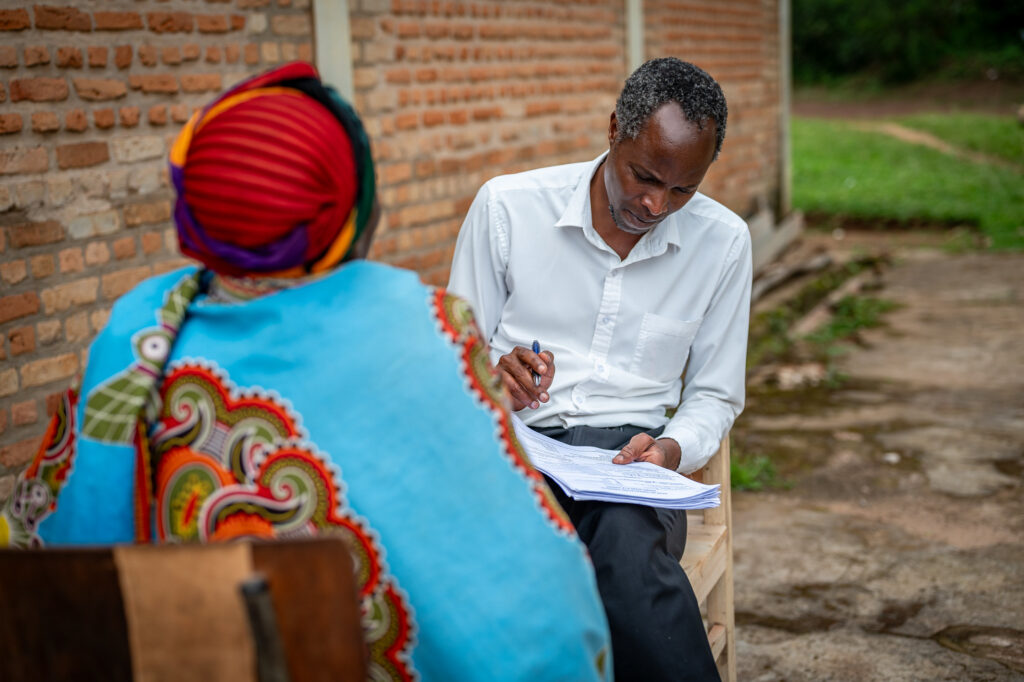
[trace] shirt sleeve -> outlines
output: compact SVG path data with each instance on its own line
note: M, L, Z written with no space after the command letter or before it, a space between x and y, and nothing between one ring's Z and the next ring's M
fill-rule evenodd
M722 276L702 324L692 343L680 408L670 420L661 436L677 440L681 450L680 472L689 473L703 467L713 455L743 408L745 396L746 357L752 273L752 253L749 231L743 230L736 238L730 250Z
M460 230L455 249L447 291L466 299L472 308L484 338L490 343L498 326L508 294L505 278L508 261L508 248L507 227L494 206L488 186L485 184L476 195Z

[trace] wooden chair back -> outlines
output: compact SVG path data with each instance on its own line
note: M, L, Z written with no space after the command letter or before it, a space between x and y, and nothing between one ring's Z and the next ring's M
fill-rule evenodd
M688 528L686 548L681 563L688 576L706 617L709 641L722 679L727 682L736 682L734 601L733 588L732 516L729 441L727 436L718 451L700 472L700 479L706 484L720 484L720 507L688 513Z
M138 633L166 627L167 623L139 622L136 592L154 594L160 604L162 589L172 596L163 600L172 606L162 612L147 611L146 621L160 620L165 614L174 629L185 623L196 631L185 633L185 641L204 641L205 619L189 617L212 605L196 603L204 598L172 584L146 585L146 575L126 576L127 567L138 559L137 552L149 552L150 567L174 561L177 553L189 552L187 582L200 585L206 575L218 575L218 545L164 546L0 551L0 679L8 682L61 680L117 682L143 676L139 671L140 660L152 657L153 651L139 651L139 642L151 641ZM311 540L244 544L249 578L243 581L248 597L242 597L240 583L226 586L227 606L247 622L240 627L253 638L245 644L257 659L249 668L260 682L366 680L366 658L352 559L345 544L339 539L320 538ZM185 650L161 652L184 673L191 658L201 652Z

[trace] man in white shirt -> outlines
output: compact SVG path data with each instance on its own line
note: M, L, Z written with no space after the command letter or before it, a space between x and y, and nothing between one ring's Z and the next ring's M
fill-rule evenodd
M727 107L719 85L706 73L691 64L670 58L648 61L629 77L609 121L609 151L595 160L493 178L482 187L470 209L458 239L448 290L470 301L518 415L532 428L565 442L621 450L615 462L649 461L686 474L700 468L713 454L743 407L751 270L751 240L744 220L696 190L725 139ZM573 501L552 486L591 553L612 633L616 679L718 679L692 590L678 563L685 541L685 513L634 505ZM545 350L537 354L531 348L533 339Z

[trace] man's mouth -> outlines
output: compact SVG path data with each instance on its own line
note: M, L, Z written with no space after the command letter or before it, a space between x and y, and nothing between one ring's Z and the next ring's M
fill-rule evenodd
M646 230L651 228L660 222L660 217L652 220L645 220L641 218L635 213L628 209L622 209L630 216L630 221L636 226Z

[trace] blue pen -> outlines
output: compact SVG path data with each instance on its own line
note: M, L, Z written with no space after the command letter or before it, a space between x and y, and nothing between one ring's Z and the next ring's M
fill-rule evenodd
M535 371L531 370L533 377L535 387L539 387L541 380L541 376ZM532 344L532 350L535 354L539 354L540 350L540 346L538 341L534 340Z

